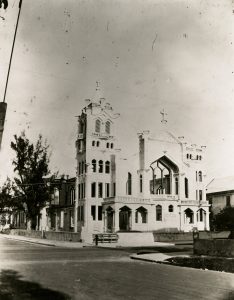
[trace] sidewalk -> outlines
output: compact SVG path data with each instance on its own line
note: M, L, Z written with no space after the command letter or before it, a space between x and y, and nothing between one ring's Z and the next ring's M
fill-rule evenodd
M1 234L0 237L18 241L30 243L35 244L39 244L47 246L57 247L74 248L82 248L86 246L91 246L93 245L85 243L77 242L73 242L57 241L53 240L41 239L26 237L22 236L14 235Z
M129 257L132 259L146 261L151 262L160 263L164 263L171 264L165 260L173 257L178 256L185 257L189 257L189 255L178 255L180 254L174 255L169 255L162 253L148 253L146 254L134 254Z

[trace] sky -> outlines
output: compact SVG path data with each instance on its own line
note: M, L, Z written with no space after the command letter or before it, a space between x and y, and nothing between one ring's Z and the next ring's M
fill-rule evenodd
M213 178L234 175L234 48L234 1L228 0L61 0L23 0L22 8L13 58L6 100L8 104L5 127L0 155L0 182L5 180L6 176L13 177L12 160L14 156L10 146L14 134L20 134L24 129L29 140L36 141L40 132L51 146L51 173L57 171L61 174L75 175L75 143L77 128L76 119L85 103L85 99L91 99L95 94L96 81L100 82L102 94L120 116L118 124L120 149L138 152L137 132L148 130L154 132L160 125L161 117L160 112L163 108L167 113L167 129L176 136L184 136L191 144L206 145L205 165L208 182ZM0 8L0 96L2 100L18 8L18 0L9 0L9 5L6 11Z

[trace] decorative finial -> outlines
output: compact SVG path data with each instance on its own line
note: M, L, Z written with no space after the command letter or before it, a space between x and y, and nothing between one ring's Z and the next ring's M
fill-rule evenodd
M164 109L159 113L163 116L162 117L161 123L166 124L167 123L167 119L166 121L165 117L167 114L164 110Z

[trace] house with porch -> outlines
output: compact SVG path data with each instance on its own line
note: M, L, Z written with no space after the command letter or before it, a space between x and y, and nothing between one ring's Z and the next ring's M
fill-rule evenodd
M93 100L86 100L87 104L83 109L78 119L78 131L76 143L77 174L76 191L77 192L75 230L81 232L82 240L91 241L93 234L108 232L128 232L137 231L141 232L164 231L180 231L187 232L195 229L202 230L209 230L209 205L206 199L206 190L204 180L205 171L203 164L205 156L205 147L200 147L194 144L188 144L183 137L179 138L167 131L165 115L162 111L162 121L155 121L155 132L143 131L138 134L139 148L135 150L136 154L127 156L118 148L118 135L122 133L116 132L116 123L119 119L119 114L116 114L110 104L103 98L97 95Z

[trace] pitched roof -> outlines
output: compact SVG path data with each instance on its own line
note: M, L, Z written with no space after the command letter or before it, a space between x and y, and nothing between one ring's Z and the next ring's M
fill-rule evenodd
M234 190L234 176L227 176L229 177L217 178L213 179L207 186L207 193L214 193L227 191Z

